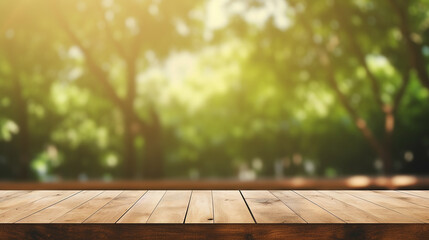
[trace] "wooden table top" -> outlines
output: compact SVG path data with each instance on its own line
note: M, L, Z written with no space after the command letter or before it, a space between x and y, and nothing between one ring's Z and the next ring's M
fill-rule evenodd
M172 223L179 224L200 223L204 224L237 223L245 224L266 223L284 224L291 223L301 224L316 223L334 224L357 223L429 223L429 191L353 191L311 191L303 190L299 191L237 190L193 190L151 190L147 191L143 190L91 190L81 191L69 190L57 191L45 190L39 191L0 191L0 223L140 223L144 224L157 223Z

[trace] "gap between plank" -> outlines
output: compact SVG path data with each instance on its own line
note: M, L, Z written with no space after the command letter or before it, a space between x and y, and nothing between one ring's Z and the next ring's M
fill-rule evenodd
M329 211L323 207L312 201L311 199L307 198L304 196L300 194L293 190L292 190L294 193L304 198L305 199L306 199L317 206L324 210L333 216L346 224L348 224L348 223L334 214Z
M384 208L398 213L407 217L409 217L420 222L422 222L422 221L416 218L413 217L415 216L410 215L406 215L402 213L395 210L396 209L389 208L385 206L381 205L371 201L364 198L359 197L353 194L351 194L347 192L344 192L347 194L356 198L358 198L374 204L380 206ZM373 193L375 193L374 191Z
M254 216L245 198L244 197L244 196L241 191L240 189L239 192L243 199L251 215L253 220L254 220L255 224L258 224L256 221Z
M270 191L267 191L272 195L278 200L282 203L293 212L306 223L308 223L307 221L296 212L284 202Z
M59 216L51 221L51 223L58 219L59 218L63 216L73 210L81 206L91 200L100 195L104 192L106 191L101 191L101 193L100 193L88 200L84 202L72 209L71 209L65 213L63 215Z
M190 204L190 203L192 196L194 190L191 190L191 194L188 202L187 208L185 214L184 221L183 219L183 224L185 224L189 208Z
M162 200L167 192L167 190L165 190L163 195L159 201L158 201L156 205L147 219L146 224L147 222L151 217L153 213L158 206L159 204Z
M214 205L213 194L213 190L209 191L211 192L212 204L212 213L213 223L217 223L215 221L215 216Z
M429 198L418 195L416 195L412 193L409 191L401 191L403 190L399 191L395 190L395 192L399 193L403 193L416 197L418 197L425 200L429 199Z
M112 201L118 196L124 192L125 191L121 191L119 194L114 197L109 201L99 208L94 212L91 214L81 222L83 223L88 220L88 219L99 211L101 210L99 209L101 209Z
M134 207L137 202L149 191L147 190L146 189L145 193L140 196L127 210L115 221L115 225L129 210L133 207Z
M1 202L12 199L17 198L26 194L28 194L34 191L27 191L27 192L24 190L21 191L23 192L11 193L12 196L5 196L4 198L0 199L0 203ZM14 195L17 194L16 196Z
M81 190L63 199L48 206L26 216L16 221L15 222L15 223L21 221L23 219L33 215L50 207L71 197L79 193L84 192ZM50 196L46 196L46 197L44 197L36 201L34 202L36 202L47 197L49 197Z
M422 205L406 199L402 199L402 197L400 196L394 196L386 195L382 193L378 192L374 192L374 193L382 195L382 196L392 198L398 200L404 201L408 203L413 204L417 206L425 208L429 208L429 206L426 205ZM418 197L416 198L420 199L422 198L421 197L412 195L410 194L406 194L411 196L414 197ZM404 194L403 192L395 191L394 191L395 193ZM424 198L421 200L425 200L425 198Z

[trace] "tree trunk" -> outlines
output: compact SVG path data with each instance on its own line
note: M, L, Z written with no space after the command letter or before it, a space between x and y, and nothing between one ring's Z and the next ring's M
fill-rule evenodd
M124 128L124 134L123 138L124 148L124 178L130 179L135 178L136 178L136 167L137 163L136 156L136 151L134 143L135 137L135 135L133 127L133 119L130 113L126 111L125 110L123 114Z
M391 150L389 144L383 143L377 139L369 128L366 124L365 120L358 118L356 121L356 125L359 130L360 130L364 137L367 141L376 154L381 160L383 164L383 173L386 175L391 175L393 172L393 167L391 155Z
M384 174L389 175L393 174L393 169L390 148L389 144L386 144L381 141L379 141L372 131L367 125L366 121L360 117L356 110L351 106L348 100L346 95L341 92L337 83L329 58L325 58L324 62L322 64L327 67L328 76L328 80L330 85L337 95L340 102L353 120L354 120L356 126L362 134L376 154L383 162L383 170ZM387 109L386 107L385 111L386 121L386 131L388 127L390 131L393 131L393 113L391 108ZM388 125L391 124L392 126ZM386 111L389 110L389 112Z
M383 111L385 115L385 125L384 123L385 131L385 140L384 149L385 155L383 161L384 168L384 172L387 176L393 174L393 166L392 153L392 149L393 133L395 125L395 119L394 110L396 106L385 105Z
M144 177L150 179L158 179L164 177L164 149L162 139L162 128L158 117L156 112L152 111L152 122L147 128L143 129L142 135L144 139L145 143L143 158L143 162L144 170L143 168Z
M381 152L381 156L378 156L381 158L383 165L383 174L387 176L389 176L393 174L393 169L391 149L390 150L389 146L386 145L382 147Z
M20 168L19 171L19 177L22 179L29 179L30 151L30 140L28 124L28 113L27 108L28 104L25 98L22 93L22 87L18 77L15 73L14 80L14 92L16 111L16 121L19 127L19 131L17 135L18 149L18 159Z

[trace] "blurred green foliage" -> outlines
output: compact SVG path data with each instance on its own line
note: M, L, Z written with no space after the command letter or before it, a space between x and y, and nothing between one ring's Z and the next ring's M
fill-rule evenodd
M132 0L128 1L108 0L85 1L81 0L6 0L0 2L0 178L16 180L35 179L42 181L71 179L202 178L234 178L247 179L295 176L313 176L332 177L354 174L392 174L397 173L428 174L429 167L429 0L344 1L340 0L210 0L206 1Z

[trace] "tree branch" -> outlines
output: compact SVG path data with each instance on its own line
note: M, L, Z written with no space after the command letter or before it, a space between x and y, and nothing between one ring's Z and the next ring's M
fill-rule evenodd
M122 100L118 95L109 81L106 73L97 65L93 56L89 49L85 47L81 40L77 36L71 29L71 28L64 16L60 6L57 5L56 1L53 0L55 8L55 14L57 17L59 23L73 43L76 44L83 53L90 69L96 77L105 90L105 91L109 96L112 101L121 108L124 108Z
M338 97L341 103L346 110L355 122L356 125L370 144L380 157L384 157L386 154L382 145L376 138L371 130L367 125L365 119L361 118L355 109L351 105L348 100L346 95L342 93L337 83L333 69L331 61L327 53L322 53L324 61L322 61L322 65L326 67L327 73L327 77L330 85Z
M92 54L88 48L86 48L82 42L72 30L69 24L65 18L62 12L61 7L57 5L57 1L53 0L54 11L59 23L64 30L70 38L81 50L85 56L89 68L101 85L112 102L119 107L120 110L124 113L130 113L135 123L139 124L139 131L146 129L147 125L135 112L132 106L130 106L128 102L124 101L116 92L114 88L109 81L107 75L97 64Z
M345 109L365 138L377 154L378 156L382 157L386 156L384 149L381 143L376 138L371 130L367 125L365 120L359 116L358 112L353 108L345 94L341 92L341 91L336 80L329 52L322 47L317 50L319 50L320 62L323 67L327 70L327 77L329 84L334 91L342 105ZM313 32L311 26L307 21L307 19L301 19L302 23L309 36L313 36Z
M410 80L410 71L408 68L402 75L402 80L401 84L394 97L393 103L392 106L392 111L394 115L398 109L407 87Z
M348 35L348 40L350 43L350 49L356 56L359 62L364 68L367 75L370 81L371 89L373 93L373 96L376 102L379 106L382 111L384 106L381 96L381 89L378 81L370 69L366 61L365 56L357 41L355 36L352 31L353 27L349 21L350 17L346 17L344 14L344 9L338 7L337 1L335 3L337 15L337 19L340 24L343 28L344 32Z
M136 86L135 82L136 68L135 69L136 59L134 54L129 55L125 50L121 44L115 39L113 35L113 31L110 25L104 16L102 8L100 4L98 4L98 9L101 17L106 28L106 34L108 38L113 45L116 49L119 55L124 59L126 63L127 73L127 90L126 94L125 101L131 108L135 99L136 93Z
M141 48L142 43L144 36L143 27L145 23L144 14L141 13L144 12L140 7L135 1L132 1L134 13L136 16L140 16L138 19L138 23L140 28L138 33L137 36L136 35L132 44L132 51L133 57L137 59L139 56L139 55Z
M400 24L400 28L402 35L405 40L408 51L407 50L411 64L416 71L422 85L429 89L429 74L426 68L425 60L421 50L421 46L412 40L411 35L411 31L408 25L408 16L404 11L404 7L400 6L398 2L394 0L389 0L389 2L395 12L399 18Z
M346 31L349 37L349 41L351 42L352 48L360 63L364 68L367 75L370 81L372 91L376 102L379 106L382 110L384 106L384 104L381 98L381 93L380 86L378 81L370 69L366 61L365 56L356 41L356 40L350 32L351 31L347 30Z
M113 45L116 49L120 56L124 58L124 59L128 59L129 57L122 45L114 38L112 29L110 25L107 21L104 15L104 13L102 9L101 4L98 4L97 7L103 22L106 28L106 34L109 40Z
M352 119L357 127L364 137L368 142L370 146L381 159L383 160L385 173L390 174L391 172L391 167L390 154L388 149L386 149L384 144L379 140L377 138L372 131L367 125L366 122L352 106L348 98L340 89L337 82L334 71L334 67L331 60L331 56L328 50L324 47L318 47L318 54L320 57L320 62L326 71L329 84L337 96L341 104ZM307 19L304 15L304 18L299 18L304 28L307 32L309 36L313 36L314 34L310 24L309 24Z

